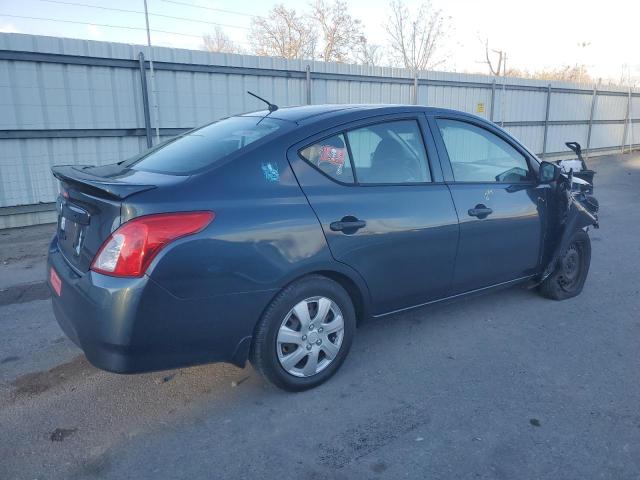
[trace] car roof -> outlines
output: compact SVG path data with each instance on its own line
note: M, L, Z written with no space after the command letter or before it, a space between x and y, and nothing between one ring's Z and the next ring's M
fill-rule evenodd
M325 104L321 105L313 105L282 107L271 113L267 110L252 112L241 115L244 116L258 116L262 117L267 115L271 118L293 122L300 125L331 118L337 119L340 117L360 112L364 114L373 115L379 115L410 112L421 112L433 114L451 113L460 114L471 117L482 118L464 112L441 108L412 105L362 104Z

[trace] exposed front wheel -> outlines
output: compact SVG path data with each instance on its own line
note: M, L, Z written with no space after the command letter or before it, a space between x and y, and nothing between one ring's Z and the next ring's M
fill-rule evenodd
M573 235L568 247L563 253L553 273L543 281L539 287L540 293L545 297L557 300L562 300L576 296L582 291L589 270L591 255L591 249L590 240L588 234L582 230L578 230Z
M355 331L355 311L349 295L339 284L325 277L314 275L302 279L288 286L273 300L257 326L250 354L250 360L255 369L266 379L280 388L292 391L299 391L315 387L330 378L340 366L348 353Z

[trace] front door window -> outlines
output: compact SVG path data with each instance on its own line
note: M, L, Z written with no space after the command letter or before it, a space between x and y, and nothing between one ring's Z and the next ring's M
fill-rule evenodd
M453 171L455 182L501 182L510 183L530 181L531 177L527 162L524 156L508 143L490 131L466 122L448 119L438 119L437 123L445 145Z

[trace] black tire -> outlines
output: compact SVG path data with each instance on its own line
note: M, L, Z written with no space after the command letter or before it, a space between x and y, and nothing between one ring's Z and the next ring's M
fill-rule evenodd
M557 300L564 300L579 295L582 290L588 274L591 256L591 248L590 239L587 233L582 230L577 230L573 235L569 243L569 247L563 252L553 273L543 281L539 287L539 291L541 295L547 298Z
M352 300L344 288L334 281L321 275L309 275L289 285L277 295L265 311L255 330L249 355L249 360L254 368L264 379L278 387L288 391L302 391L318 386L327 380L340 368L348 353L355 335L356 317ZM284 320L292 309L300 302L313 297L325 297L333 301L339 307L344 323L342 340L337 354L324 369L308 377L297 377L285 370L278 357L278 332Z

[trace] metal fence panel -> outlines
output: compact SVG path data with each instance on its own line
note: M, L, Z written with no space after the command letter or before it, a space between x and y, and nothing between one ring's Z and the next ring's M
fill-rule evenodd
M612 138L618 144L616 149L620 149L624 130L624 124L596 124L593 128L591 143L591 148L603 148L611 146Z
M546 99L546 92L536 91L528 91L506 90L504 94L504 118L501 113L493 120L506 122L513 121L542 121L545 119ZM502 104L502 90L498 88L498 99L497 104L500 108L497 110L501 112Z
M603 94L597 96L596 105L594 115L594 120L601 120L624 119L626 114L627 100L627 96L614 96Z
M542 152L542 144L543 126L508 126L504 129L506 130L517 138L534 152Z
M547 143L547 151L552 152L559 152L567 149L564 142L571 141L576 141L582 145L586 146L588 130L588 124L582 125L554 125L549 128Z
M582 94L578 94L556 93L552 94L550 105L550 114L549 118L551 121L572 120L585 120L589 118L591 109L591 105L593 93L589 91Z
M497 79L488 76L443 72L414 72L404 69L237 55L154 47L153 51L161 139L168 138L185 130L229 115L265 108L262 103L246 94L247 90L255 91L281 106L315 103L359 103L416 104L456 109L472 113L501 124L533 150L555 158L567 151L564 142L572 139L594 149L618 151L624 143L640 144L640 93L634 92L629 103L629 91L623 88L600 88L593 104L593 86L515 78ZM57 164L105 164L122 160L147 148L147 134L156 123L151 94L143 95L142 80L149 76L148 62L143 64L146 77L141 76L140 52L148 58L148 49L142 46L18 34L0 33L0 228L49 221L53 218L50 210L57 194L57 185L50 173L50 166ZM637 121L625 128L626 115ZM145 118L145 105L151 120Z

